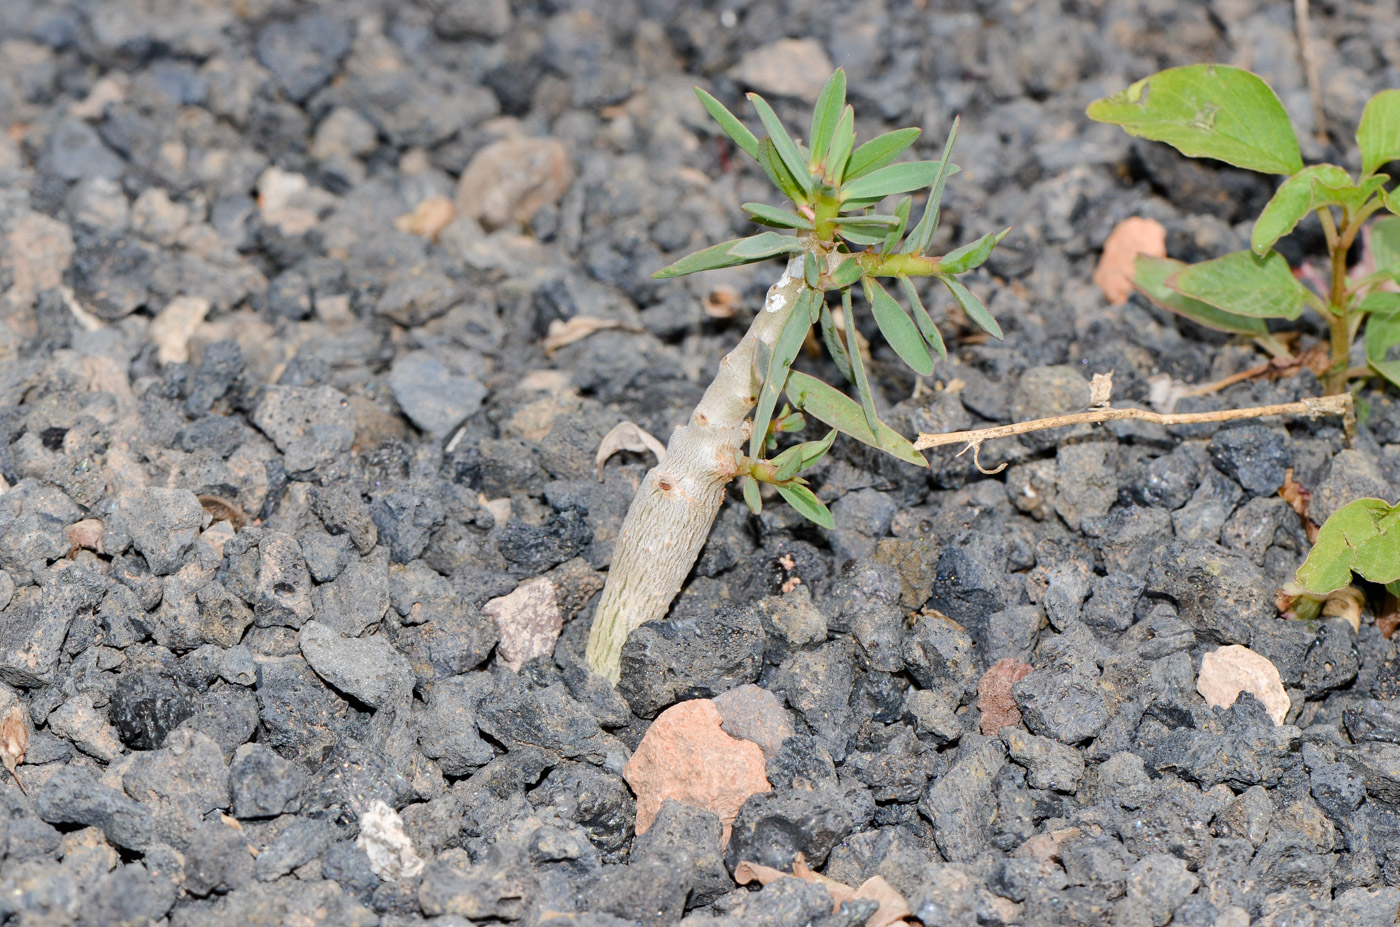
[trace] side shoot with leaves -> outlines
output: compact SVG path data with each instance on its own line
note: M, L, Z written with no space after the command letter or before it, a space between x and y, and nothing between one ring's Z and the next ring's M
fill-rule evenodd
M1367 103L1356 134L1361 166L1356 178L1335 164L1304 165L1293 125L1275 93L1261 78L1245 70L1220 65L1195 65L1164 70L1088 107L1089 118L1122 126L1129 134L1167 143L1188 156L1214 159L1247 169L1286 177L1253 226L1249 249L1191 265L1169 259L1139 256L1133 283L1153 301L1212 329L1247 336L1278 358L1289 353L1267 326L1268 319L1296 320L1306 306L1318 313L1330 328L1330 364L1323 381L1328 395L1342 393L1350 379L1375 375L1400 385L1400 256L1400 192L1385 189L1391 178L1380 169L1400 157L1400 90L1381 91ZM1298 280L1274 245L1310 214L1317 215L1326 236L1329 274L1324 293L1315 292ZM1375 264L1349 274L1346 255L1369 221L1381 209L1392 213L1368 225L1369 247ZM1367 367L1349 367L1350 347L1363 326Z
M699 100L735 145L754 160L787 201L782 207L753 201L742 207L765 231L689 254L654 275L665 278L784 257L789 264L739 345L721 361L720 369L688 423L672 435L665 460L646 475L627 513L589 639L587 661L598 674L617 681L622 646L631 630L665 614L698 555L732 479L742 478L744 500L755 513L763 506L759 484L770 484L791 507L820 526L833 527L832 516L801 476L823 458L839 432L915 465L927 464L909 440L881 421L856 333L856 291L890 349L917 374L931 375L935 357L946 358L945 344L914 286L913 277L936 277L970 319L998 339L1003 333L982 302L957 277L980 266L1009 229L990 233L945 255L929 255L945 183L958 169L949 161L958 125L955 121L938 160L897 161L921 134L918 128L899 129L857 144L852 107L846 103L846 74L838 69L827 82L816 103L805 140L791 137L770 105L756 93L748 95L765 135L759 137L710 94L697 89ZM855 396L791 367L813 327ZM828 427L824 436L777 452L779 434L801 431L809 417ZM914 192L928 191L918 221L912 221ZM838 325L831 303L839 298L844 325ZM888 212L879 208L891 197L899 197ZM891 294L890 286L903 295L907 308Z

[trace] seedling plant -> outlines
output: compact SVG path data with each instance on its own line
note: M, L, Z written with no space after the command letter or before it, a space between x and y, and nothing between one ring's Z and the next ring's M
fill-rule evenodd
M753 159L787 202L781 207L751 201L742 207L764 231L690 254L653 275L667 278L783 257L788 263L741 342L725 358L689 421L672 434L664 460L646 475L628 510L589 637L587 661L597 673L617 682L623 643L633 629L664 614L692 568L732 479L742 479L745 503L757 514L764 504L760 487L765 483L798 512L820 526L833 527L832 516L802 476L825 456L839 432L914 465L927 463L910 441L881 421L856 330L856 289L886 344L917 374L932 375L935 357L946 358L946 347L913 282L917 277L937 278L970 320L998 339L1003 333L983 303L957 278L981 265L1010 229L989 233L944 255L930 255L945 183L958 169L949 161L958 127L955 119L938 160L896 161L921 134L918 128L898 129L857 145L853 108L847 104L845 72L836 70L817 99L805 141L791 137L770 105L756 93L748 95L765 135L759 138L712 95L697 89L700 101L735 146ZM855 397L791 366L814 326L840 375L853 387ZM801 432L810 416L829 428L823 437L779 450L779 435ZM918 221L912 221L913 192L928 190ZM900 197L887 212L879 208L889 197ZM832 300L839 299L842 324L837 323ZM892 294L887 284L905 297L906 309Z
M1270 319L1293 320L1307 307L1317 312L1329 328L1330 356L1323 379L1326 394L1344 392L1350 379L1378 375L1400 386L1400 291L1400 216L1389 215L1366 226L1379 211L1400 212L1400 194L1385 188L1390 178L1380 168L1400 158L1400 90L1381 91L1366 104L1356 135L1361 167L1355 179L1341 165L1303 163L1294 127L1275 93L1264 80L1246 70L1218 65L1195 65L1162 71L1088 106L1090 119L1119 125L1133 135L1170 144L1188 156L1220 160L1242 168L1286 177L1253 225L1249 248L1192 265L1162 257L1137 257L1134 284L1153 301L1209 328L1250 337L1277 358L1290 353L1266 325ZM1327 243L1327 270L1320 293L1304 285L1274 245L1311 213L1319 219ZM1371 260L1349 271L1346 257L1365 229ZM1351 345L1364 325L1365 366L1350 366Z

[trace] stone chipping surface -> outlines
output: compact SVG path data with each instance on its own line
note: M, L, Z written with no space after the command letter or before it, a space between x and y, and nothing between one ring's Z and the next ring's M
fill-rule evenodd
M1198 261L1241 248L1275 181L1180 155L1084 118L1084 104L1160 67L1221 60L1264 75L1295 121L1305 159L1359 168L1348 142L1370 94L1400 85L1400 23L1386 4L1311 4L1311 33L1332 144L1319 142L1289 5L1260 0L924 3L427 0L5 0L0 3L0 590L0 706L19 706L28 738L14 776L0 768L0 926L541 924L832 927L864 923L870 911L799 878L739 887L737 863L806 864L848 886L883 878L924 925L1230 927L1394 924L1400 905L1400 654L1373 619L1284 622L1273 602L1308 550L1303 526L1276 493L1287 472L1312 494L1312 516L1400 486L1400 399L1369 384L1356 437L1326 418L1167 429L1128 423L991 443L981 458L1008 468L986 476L949 448L917 470L842 438L810 477L840 523L826 533L774 502L756 517L729 499L672 613L632 637L616 689L581 665L592 610L644 460L623 453L595 472L597 444L622 420L664 439L685 419L779 270L775 261L665 282L651 272L693 249L752 232L740 202L778 203L761 172L715 128L690 90L700 84L754 126L742 94L762 91L789 128L803 127L831 63L846 69L861 138L914 122L925 129L912 154L935 159L954 115L962 118L934 252L1011 224L1013 232L968 282L1002 323L1003 342L978 337L938 289L919 287L950 348L931 379L916 385L856 304L883 415L901 432L953 430L1082 407L1092 374L1114 372L1116 403L1146 403L1156 388L1213 382L1261 363L1251 348L1094 285L1101 250L1125 218L1160 224L1169 257ZM679 770L670 797L633 792L631 775L675 716L696 710L764 789L707 811L695 784L737 778L731 764ZM1183 412L1281 402L1320 392L1308 372L1183 399ZM1269 686L1214 687L1215 654L1246 648L1270 666ZM1281 244L1293 261L1318 262L1322 235L1310 219ZM839 384L829 361L803 356L803 369ZM1302 320L1303 347L1326 334ZM561 346L550 331L592 332Z

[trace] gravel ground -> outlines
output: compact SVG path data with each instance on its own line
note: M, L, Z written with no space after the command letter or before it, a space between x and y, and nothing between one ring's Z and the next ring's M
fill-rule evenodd
M946 451L921 472L842 440L812 481L838 521L825 533L775 504L756 517L731 498L670 618L633 636L617 692L580 668L583 642L621 518L648 458L622 453L596 475L593 451L613 425L630 419L665 440L759 303L776 263L660 283L648 275L676 254L745 232L739 201L771 199L761 175L724 143L689 90L700 82L730 104L757 88L796 126L834 62L847 68L861 135L918 122L930 158L955 113L964 121L937 250L1009 223L1016 229L972 283L1002 322L1005 342L985 341L953 313L944 322L953 357L919 388L891 354L874 356L889 420L910 434L1082 408L1090 373L1115 371L1118 402L1145 402L1154 382L1204 383L1258 363L1251 351L1137 301L1112 308L1090 280L1100 246L1119 220L1141 214L1165 224L1171 256L1191 261L1243 247L1270 180L1185 159L1084 119L1084 104L1164 66L1216 60L1253 68L1278 88L1312 158L1353 159L1317 142L1288 4L1260 0L934 3L419 0L3 0L0 25L0 563L0 705L30 733L18 780L0 773L0 922L7 925L520 924L861 925L871 910L803 880L739 887L731 876L741 860L789 870L797 858L851 886L879 874L932 925L1381 925L1400 910L1400 658L1373 621L1283 622L1273 600L1307 549L1299 520L1276 493L1290 467L1320 519L1355 495L1395 496L1400 477L1400 408L1393 392L1365 391L1370 415L1352 442L1329 420L1168 429L1131 424L996 443L982 453L1010 467L987 477ZM715 813L634 796L622 773L655 717L675 703L715 697L726 728L759 745L769 790L745 800L725 847ZM1386 3L1313 3L1314 40L1333 137L1347 140L1369 94L1400 83L1400 21ZM1288 705L1247 696L1212 709L1196 689L1206 655L1245 644L1278 668ZM1283 401L1320 392L1308 373L1180 401L1181 411ZM1317 232L1304 227L1290 256L1317 259Z

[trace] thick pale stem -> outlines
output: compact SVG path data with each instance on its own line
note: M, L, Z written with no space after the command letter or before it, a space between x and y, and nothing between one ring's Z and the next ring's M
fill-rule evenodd
M792 309L802 285L802 255L792 258L783 276L768 292L765 304L738 345L720 361L719 369L688 422L672 434L664 461L646 474L628 510L614 551L613 562L591 627L586 658L592 670L616 683L619 677L621 650L630 632L642 624L663 616L692 568L722 504L728 482L736 476L736 457L747 437L747 420L762 384L754 363L759 341L771 348Z

